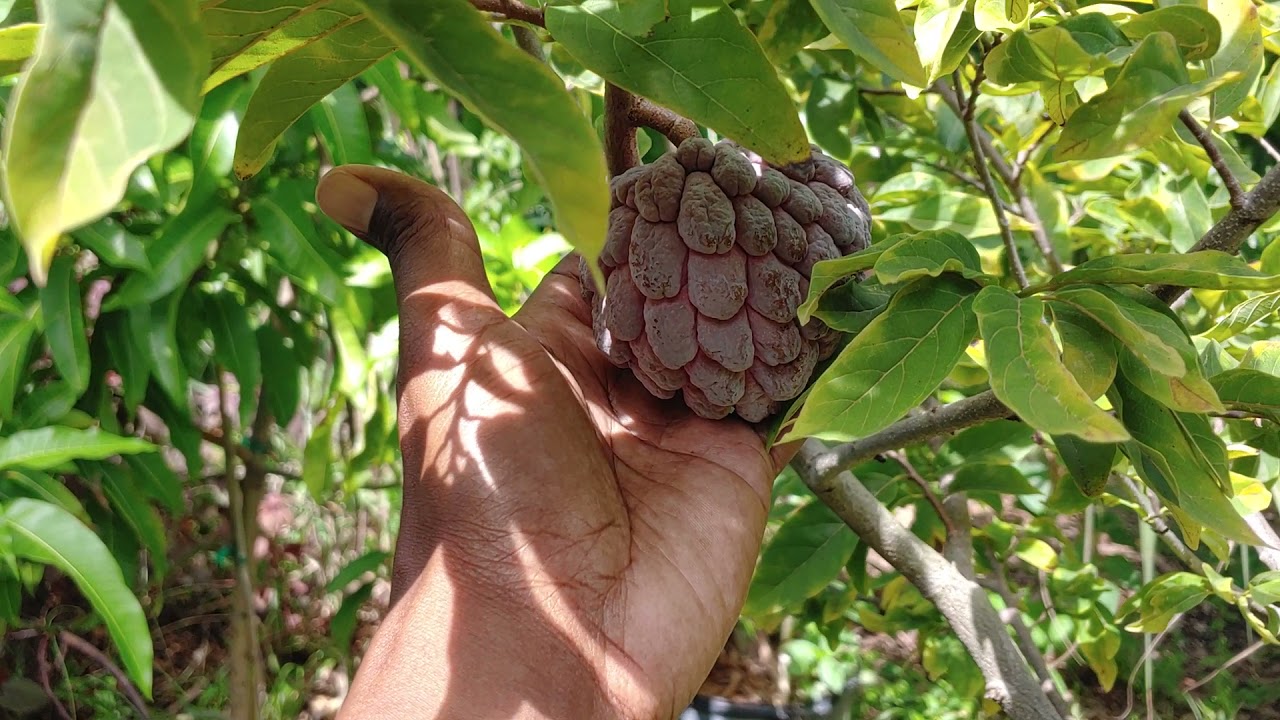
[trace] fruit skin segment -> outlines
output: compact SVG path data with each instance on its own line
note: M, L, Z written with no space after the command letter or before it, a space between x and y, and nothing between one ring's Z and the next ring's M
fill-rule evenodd
M654 396L668 400L678 395L699 416L716 419L734 414L751 423L765 420L808 387L817 364L832 355L842 335L816 318L801 326L796 311L806 297L813 264L862 250L870 244L870 209L849 169L814 146L808 161L776 168L734 142L691 138L650 164L632 168L612 178L608 235L598 262L606 281L603 294L595 289L585 259L581 266L584 294L591 303L597 347L618 367L628 368Z

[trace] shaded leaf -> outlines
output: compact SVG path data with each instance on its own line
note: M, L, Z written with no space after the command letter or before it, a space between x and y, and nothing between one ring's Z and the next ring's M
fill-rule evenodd
M308 114L334 165L355 164L371 164L373 159L372 144L369 127L359 89L354 84L345 83L310 108Z
M337 592L342 590L353 581L358 579L367 572L375 572L384 565L389 556L388 552L377 550L367 552L348 563L336 574L325 587L325 592Z
M212 60L209 76L204 82L203 90L207 93L226 81L271 62L309 43L319 40L359 19L359 8L348 2L334 2L327 0L301 0L289 3L274 3L261 0L222 0L202 8L201 23L210 41Z
M261 357L263 369L262 399L267 405L276 421L282 425L287 425L297 412L301 396L301 389L299 361L292 350L286 346L280 333L267 325L259 326L256 334L257 344Z
M805 114L808 128L817 143L830 155L838 159L848 159L853 153L850 125L857 106L858 94L853 84L832 77L820 76L813 80L807 97Z
M1081 493L1087 497L1096 498L1101 494L1107 482L1119 447L1113 443L1092 443L1070 435L1053 435L1052 439L1058 451L1059 456Z
M8 419L12 417L14 396L20 384L26 381L26 370L31 341L36 328L35 323L25 315L0 313L0 419Z
M1233 255L1215 250L1205 250L1190 254L1172 253L1130 253L1109 255L1091 259L1055 276L1036 290L1045 290L1083 283L1116 284L1169 284L1210 289L1267 290L1280 290L1280 274L1267 274L1254 269L1243 260Z
M841 519L822 501L812 500L787 518L763 550L748 592L744 613L751 615L761 615L790 607L816 594L834 578L849 560L858 542L857 537Z
M1063 128L1053 150L1055 160L1083 160L1108 157L1140 149L1168 132L1179 112L1194 99L1221 86L1230 79L1218 76L1192 82L1173 36L1166 33L1155 33L1144 38L1122 67L1118 76L1104 92L1092 98L1073 113Z
M1205 578L1190 572L1176 572L1163 575L1153 580L1123 602L1117 610L1115 621L1120 621L1133 614L1138 616L1125 627L1128 631L1153 633L1164 631L1175 616L1193 608L1209 596L1211 589Z
M909 281L920 277L940 275L945 272L954 272L970 279L979 279L987 277L982 269L981 258L971 242L957 232L943 230L921 233L887 248L874 264L874 272L880 283L887 285Z
M46 284L40 291L39 296L45 327L45 334L51 353L62 378L72 389L77 397L85 391L89 384L91 369L80 289L75 273L75 257L64 254L54 259L50 266Z
M118 565L100 539L78 519L55 505L27 498L13 500L0 514L0 524L7 528L12 552L31 561L53 565L72 579L93 608L102 618L123 661L125 670L144 696L150 699L152 692L152 640L145 616L137 599L130 590Z
M1095 400L1103 395L1112 383L1118 366L1118 358L1115 338L1091 319L1071 307L1052 304L1048 305L1054 317L1054 324L1061 340L1063 364L1090 399Z
M984 463L968 463L956 469L954 478L948 489L953 493L991 492L1012 495L1030 495L1040 493L1018 469L1011 465L1003 463L986 462Z
M204 262L210 246L239 215L221 208L212 209L196 206L172 218L164 227L157 237L147 243L147 252L151 272L132 274L103 302L103 310L108 312L156 301L188 283L198 267Z
M163 577L167 569L167 551L168 545L165 528L158 514L145 496L140 492L128 470L123 466L103 462L99 466L102 471L101 481L103 490L115 511L126 523L149 553L157 573Z
M775 0L769 4L768 12L756 34L757 40L768 58L773 62L777 63L791 57L805 46L823 37L827 31L809 0Z
M928 84L929 76L922 65L909 29L903 21L893 0L811 0L815 9L829 30L859 57L890 77L912 86L922 88Z
M249 177L258 173L268 162L281 135L318 102L395 50L395 43L372 20L360 19L297 49L273 62L260 81L249 101L238 134L233 163L234 172L241 177Z
M73 233L75 240L88 249L107 264L119 269L132 269L150 273L151 266L146 247L140 238L127 232L113 221L105 220L82 228Z
M229 292L222 292L206 298L207 317L214 341L214 359L235 375L239 389L241 427L251 426L259 385L262 378L262 364L252 319L247 309Z
M979 293L973 305L984 342L988 363L992 392L1027 423L1046 434L1070 434L1092 442L1114 442L1126 440L1129 436L1120 422L1100 409L1084 391L1060 360L1048 327L1043 318L1044 302L1035 298L1021 300L1006 289L989 285Z
M347 293L344 278L340 272L341 260L330 250L317 242L319 234L311 218L302 208L306 192L301 181L287 181L280 183L271 194L255 199L252 204L252 211L257 237L271 256L276 259L281 270L302 289L329 305L338 304ZM310 191L314 191L314 183L305 183Z
M813 316L835 329L851 334L860 332L887 307L892 294L880 286L870 282L859 282L851 281L842 284L823 295Z
M553 71L499 36L480 13L463 0L439 0L428 5L408 0L371 0L363 3L383 30L415 65L487 122L510 136L520 147L539 185L547 192L559 232L589 261L596 259L606 237L609 197L603 152L589 121ZM548 26L556 15L547 7ZM753 46L755 39L738 25ZM560 43L565 41L560 32L553 31Z
M0 498L27 497L37 499L57 506L86 523L89 517L84 507L63 482L49 474L38 470L11 469L0 474Z
M950 275L914 281L895 295L885 310L865 327L840 353L814 383L794 425L781 442L809 436L832 440L852 440L886 427L928 397L948 375L978 331L971 307L977 286L970 281Z
M772 164L797 162L809 156L809 142L785 87L754 37L743 27L731 9L720 2L693 0L664 0L653 22L629 24L636 4L609 0L586 0L578 4L546 7L547 30L583 65L611 83L656 102L755 151ZM725 68L732 68L733 82L725 82Z
M182 481L174 471L167 466L163 456L157 453L127 455L124 460L133 473L133 477L137 485L147 496L160 502L171 512L180 513L184 507Z
M1228 408L1258 414L1280 424L1280 377L1250 368L1235 368L1215 375L1210 381L1224 405Z
M334 430L338 420L341 416L344 403L340 400L329 408L324 418L313 430L305 445L302 466L302 481L314 499L321 500L327 487L331 473L331 459Z
M22 75L8 108L3 148L6 206L16 223L30 260L30 273L40 286L61 234L90 222L114 207L123 196L130 175L149 155L172 148L191 131L199 104L199 85L207 68L208 50L202 34L186 32L198 23L197 0L171 0L162 4L144 0L82 0L78 2L41 1L38 8L45 25L36 55Z
M1182 329L1162 315L1133 302L1119 304L1103 293L1088 287L1075 287L1053 293L1049 301L1051 309L1058 303L1069 305L1072 309L1094 321L1098 326L1107 330L1131 352L1153 369L1165 375L1182 376L1187 372L1187 366L1178 350L1179 346L1190 347ZM1143 318L1147 325L1159 328L1159 332L1151 332L1133 318L1134 313Z
M909 234L898 234L876 243L860 251L834 259L824 260L815 263L811 272L808 296L798 309L797 313L801 324L806 323L813 313L822 295L836 283L859 272L872 268L886 250L913 237Z
M1210 58L1218 51L1222 38L1219 23L1212 13L1200 7L1185 4L1159 7L1149 11L1118 18L1121 31L1131 39L1140 40L1154 33L1165 32L1173 35L1186 61L1193 62Z
M1161 497L1162 501L1179 509L1195 521L1231 539L1250 544L1259 544L1258 539L1224 492L1230 490L1225 446L1212 430L1207 416L1172 411L1143 392L1121 375L1117 379L1110 397L1132 438L1123 448L1142 480Z

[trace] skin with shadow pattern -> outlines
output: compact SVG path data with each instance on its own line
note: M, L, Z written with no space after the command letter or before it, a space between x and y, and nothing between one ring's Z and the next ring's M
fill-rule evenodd
M563 260L512 319L501 311L488 285L474 229L461 209L440 190L404 175L368 166L341 166L323 177L316 198L325 214L389 257L400 312L399 427L406 483L392 579L392 606L362 660L339 718L528 718L644 720L675 717L686 706L715 661L741 610L765 526L772 480L796 447L767 449L757 429L737 419L702 420L676 400L656 400L630 373L616 368L597 350L573 255Z

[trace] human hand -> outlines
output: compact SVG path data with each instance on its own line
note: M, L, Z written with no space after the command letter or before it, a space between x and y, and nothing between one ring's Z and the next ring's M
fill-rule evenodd
M512 319L503 314L491 292L473 227L463 211L439 189L389 170L346 165L327 174L318 185L317 200L323 212L389 257L400 312L399 425L405 481L399 538L392 573L392 606L364 656L341 717L642 719L675 717L686 706L711 668L739 615L758 553L774 479L790 453L780 448L768 453L758 431L740 419L705 420L672 401L656 400L629 372L615 368L595 346L589 308L581 293L575 255L563 260Z

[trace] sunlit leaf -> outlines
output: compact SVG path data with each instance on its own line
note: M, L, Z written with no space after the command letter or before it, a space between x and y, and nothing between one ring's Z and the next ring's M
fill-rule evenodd
M920 277L937 276L945 272L955 272L967 278L977 280L987 277L982 269L981 258L972 243L958 232L944 231L923 232L887 248L874 264L874 272L877 279L884 285L906 282Z
M1274 315L1280 307L1280 289L1248 298L1234 307L1227 315L1223 317L1211 328L1203 333L1203 337L1214 340L1225 340L1243 334L1251 327Z
M372 143L368 121L358 88L354 84L348 83L341 86L312 106L308 113L334 165L353 164L370 164L373 159Z
M359 19L359 8L350 2L326 0L301 0L289 3L279 3L266 0L221 0L215 3L205 3L200 19L210 43L212 60L210 73L203 86L203 91L207 93L228 80L267 64L310 43L315 42Z
M73 580L94 610L101 616L131 678L143 695L151 698L153 653L151 633L140 604L127 585L115 560L97 535L72 515L57 506L38 500L21 498L10 502L0 514L0 525L4 526L11 539L10 551L26 559L55 566Z
M1224 290L1280 290L1280 274L1267 274L1254 269L1239 257L1217 250L1203 250L1193 253L1131 253L1108 255L1088 260L1065 272L1057 275L1036 289L1044 290L1085 283L1114 284L1171 284L1190 287Z
M1122 32L1131 39L1140 40L1154 33L1165 32L1173 35L1186 61L1193 62L1211 58L1219 50L1222 35L1218 20L1209 11L1194 5L1185 4L1159 7L1151 11L1119 17L1119 26Z
M41 25L34 23L23 23L0 28L0 76L11 75L20 71L36 50L36 43L40 33Z
M1249 95L1263 67L1264 59L1262 40L1262 30L1257 7L1249 0L1206 0L1206 8L1216 19L1220 27L1221 41L1219 48L1208 61L1207 66L1211 76L1220 77L1228 73L1239 73L1237 78L1217 89L1213 96L1212 111L1214 119L1230 115L1242 104Z
M988 361L992 392L1027 423L1050 435L1069 434L1091 442L1116 442L1128 439L1128 434L1118 420L1101 410L1088 396L1062 363L1044 318L1044 302L1035 298L1021 300L1009 291L997 286L988 286L979 293L974 303Z
M38 6L45 25L36 55L22 75L6 113L3 148L6 208L12 215L30 259L30 275L41 286L60 236L105 214L123 197L130 174L152 154L172 148L191 131L199 104L199 85L207 68L208 50L202 35L185 32L198 22L196 0L172 0L161 4L145 0L85 0L74 2L42 0Z
M932 82L948 71L943 68L946 49L959 24L967 4L966 0L921 0L916 10L913 36L919 59L926 72L927 81Z
M1280 423L1280 377L1250 368L1235 368L1215 375L1210 381L1225 406L1229 408L1257 414L1270 419L1274 422Z
M377 23L415 65L482 118L511 137L520 146L536 180L546 192L560 233L588 260L596 258L606 236L609 198L603 152L589 121L564 88L563 81L547 67L502 38L465 0L441 0L427 4L406 0L370 0L362 3ZM738 27L754 45L754 39L742 27ZM554 31L559 42L566 40ZM548 7L548 24L553 15Z
M20 431L0 439L0 469L19 468L42 470L60 467L65 463L77 459L98 460L119 455L151 452L157 449L155 445L140 438L120 436L93 428L81 430L62 426L48 426L40 428Z
M894 295L887 308L863 329L816 380L794 424L783 441L810 436L833 440L852 440L886 427L928 397L944 380L977 333L977 325L971 308L977 284L949 274L915 281Z

